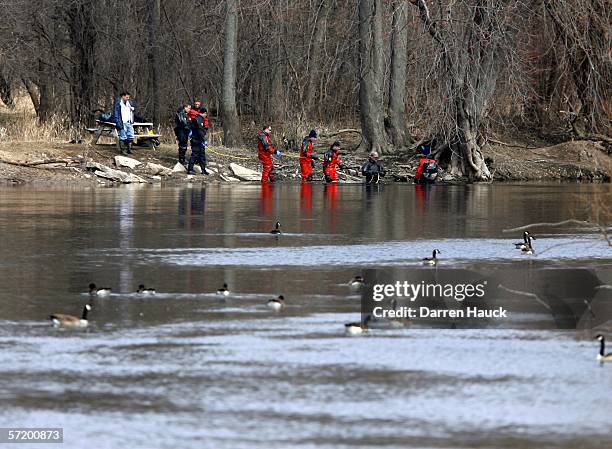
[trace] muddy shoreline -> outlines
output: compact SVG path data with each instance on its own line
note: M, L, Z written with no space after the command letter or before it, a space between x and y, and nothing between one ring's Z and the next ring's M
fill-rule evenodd
M238 178L229 164L237 164L248 169L259 171L260 166L255 149L231 149L220 147L210 147L207 152L212 174L189 176L183 172L174 173L170 172L176 163L176 149L174 145L164 144L155 149L138 147L130 157L140 162L139 166L132 168L117 166L115 158L118 154L115 145L70 144L59 142L26 142L22 143L0 143L0 183L5 185L38 184L44 185L99 186L108 186L126 183L121 180L114 180L102 177L92 166L101 165L124 173L142 184L182 185L187 182L216 183L256 182ZM488 145L482 151L488 159L494 182L535 181L609 182L612 174L612 158L600 143L586 141L572 141L538 148L506 145ZM384 182L412 182L418 157L395 156L389 155L381 158L389 173ZM357 170L367 157L361 152L347 150L342 159L347 168L341 176L341 182L357 183L364 181ZM299 183L299 160L296 153L286 151L282 158L276 161L282 182ZM441 181L449 183L462 183L468 180L454 178L444 170L440 175ZM315 168L315 182L323 182L321 166L319 161Z

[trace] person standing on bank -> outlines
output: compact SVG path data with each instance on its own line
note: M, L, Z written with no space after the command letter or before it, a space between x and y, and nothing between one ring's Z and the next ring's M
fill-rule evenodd
M175 125L174 130L178 144L178 159L180 164L185 165L186 160L185 157L187 149L189 136L190 124L189 114L191 110L191 106L187 104L183 104L176 112L174 117L175 119Z
M133 126L134 120L134 108L130 100L130 93L123 91L120 95L115 101L113 113L119 137L119 143L121 154L132 154L131 150L134 138L134 130Z
M202 169L202 175L208 175L206 168L206 161L205 146L207 143L206 138L206 134L208 130L208 121L206 117L207 113L205 108L201 108L198 113L198 114L191 122L190 128L191 130L191 154L188 167L188 174L195 174L193 169L196 162Z
M339 152L341 147L340 142L336 141L332 145L329 150L325 153L323 163L323 170L325 177L326 183L337 182L339 176L336 168L342 169L343 167L341 160L339 158Z
M372 151L369 156L368 160L366 162L361 168L362 175L366 177L366 184L376 184L379 182L379 178L385 176L386 172L385 168L378 161L379 156L376 151Z
M313 154L313 145L317 138L317 134L316 130L312 129L309 134L303 140L300 151L300 164L302 181L312 181L312 178L314 166L314 160L318 158L316 154Z
M258 151L258 157L262 164L262 177L261 181L262 183L275 181L275 177L272 173L273 165L272 155L280 156L281 152L273 147L270 135L272 127L268 125L257 135Z

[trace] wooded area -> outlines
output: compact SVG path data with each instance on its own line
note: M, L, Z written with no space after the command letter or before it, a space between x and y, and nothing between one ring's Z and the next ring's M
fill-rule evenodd
M507 126L529 126L544 134L564 123L577 136L609 135L611 114L611 3L607 0L356 0L263 0L249 3L236 0L214 1L138 0L119 2L104 0L0 0L0 98L9 108L17 91L28 91L40 121L63 118L67 127L81 129L92 122L98 110L110 111L113 99L125 88L138 103L140 113L157 123L169 124L179 103L202 99L212 117L221 121L227 146L242 145L241 123L291 123L306 129L317 124L361 123L364 149L389 153L405 151L420 142L431 142L435 156L447 160L453 173L483 181L491 176L480 150L490 131Z

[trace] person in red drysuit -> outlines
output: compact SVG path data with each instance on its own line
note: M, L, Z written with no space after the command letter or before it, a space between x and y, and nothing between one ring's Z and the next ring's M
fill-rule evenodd
M318 158L316 154L313 154L313 145L317 138L317 134L316 130L312 129L309 134L309 135L304 138L302 144L300 151L300 164L302 181L312 181L313 170L314 166L314 160Z
M439 168L436 160L430 158L424 155L420 160L415 175L415 183L420 184L430 184L435 183L438 173Z
M267 126L257 135L258 151L258 157L262 164L262 177L261 182L268 182L266 181L274 182L276 177L272 174L273 164L272 155L280 156L280 152L273 147L270 136L272 130L271 126Z
M202 104L201 101L197 100L196 100L193 105L191 109L188 113L188 117L191 122L198 114L200 108Z
M325 153L323 163L323 170L325 177L326 183L334 182L338 182L338 176L337 167L342 169L343 167L341 160L339 158L339 152L341 147L340 142L336 141L332 145L329 150Z

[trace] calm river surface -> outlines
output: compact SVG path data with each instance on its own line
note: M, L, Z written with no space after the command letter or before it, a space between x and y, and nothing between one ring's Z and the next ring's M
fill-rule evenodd
M522 234L501 231L530 223L589 218L592 205L610 196L610 185L533 184L415 187L410 185L364 186L280 185L263 189L258 185L169 188L147 186L91 189L0 187L0 427L63 427L65 448L250 448L597 448L612 447L612 367L596 363L597 345L588 327L599 325L612 342L609 316L612 290L601 286L612 283L612 249L596 234L570 227L534 229L536 255L528 258L512 248ZM429 329L406 326L374 328L367 336L346 337L343 323L360 319L360 296L345 285L356 274L397 278L429 275L433 269L422 267L420 261L435 248L442 251L438 277L448 273L483 273L510 290L531 291L547 301L563 299L564 309L549 311L535 301L529 306L536 325L505 329ZM93 305L87 330L52 329L45 317L54 312L78 314L89 300ZM86 287L90 281L114 289L110 297L90 299ZM287 299L287 307L278 314L266 309L265 300L281 294ZM153 298L133 293L141 282L158 290ZM234 294L222 301L213 293L226 281ZM268 233L278 219L285 234L277 238ZM585 298L595 313L585 313ZM508 291L504 300L517 299Z

